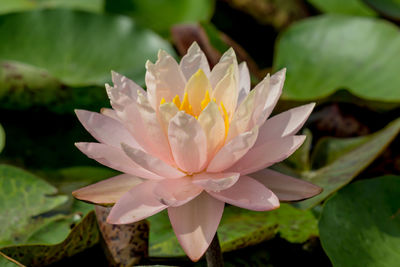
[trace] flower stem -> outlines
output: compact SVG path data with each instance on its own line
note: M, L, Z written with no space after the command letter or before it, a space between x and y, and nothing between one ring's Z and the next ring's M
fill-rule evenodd
M209 247L206 252L206 256L207 266L210 267L223 267L224 265L221 249L217 233L216 233Z

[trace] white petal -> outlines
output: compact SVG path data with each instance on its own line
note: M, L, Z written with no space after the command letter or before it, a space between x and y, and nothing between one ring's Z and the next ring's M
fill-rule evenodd
M195 73L200 69L202 69L208 78L210 75L210 68L207 59L205 55L196 42L194 42L189 48L187 53L182 59L180 63L180 67L187 81L188 80L189 80L191 76Z

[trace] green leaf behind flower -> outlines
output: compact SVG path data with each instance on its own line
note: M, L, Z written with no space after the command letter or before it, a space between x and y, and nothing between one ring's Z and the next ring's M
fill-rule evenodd
M400 1L398 0L362 0L374 9L379 13L386 17L396 20L400 20Z
M374 18L345 16L341 15L323 15L304 20L292 26L280 36L275 53L274 64L275 71L287 66L287 72L283 98L287 100L312 100L326 97L340 89L347 89L353 94L363 99L391 103L400 103L400 76L397 71L400 67L400 32L396 26L386 21Z
M334 266L370 267L379 266L397 266L400 261L400 223L400 176L387 176L357 182L346 187L341 190L326 202L319 224L320 233L322 245L332 262Z
M351 15L368 16L377 16L376 12L363 2L363 0L307 0L319 10L325 13L331 13Z

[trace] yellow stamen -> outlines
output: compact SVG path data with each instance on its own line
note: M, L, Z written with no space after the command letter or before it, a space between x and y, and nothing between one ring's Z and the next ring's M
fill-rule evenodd
M225 138L227 137L229 129L229 119L228 114L225 107L224 106L222 101L220 104L224 115L225 133Z
M181 101L180 100L179 95L176 95L173 99L173 101L172 101L177 107L179 109L181 105Z
M209 93L209 90L207 90L205 94L205 96L203 100L201 102L201 111L205 109L211 100Z
M186 92L185 92L183 101L182 102L179 108L181 110L182 110L191 115L193 115L192 108L192 107L189 103L188 93Z
M160 105L164 104L165 102L166 104L166 101L164 97L161 99Z

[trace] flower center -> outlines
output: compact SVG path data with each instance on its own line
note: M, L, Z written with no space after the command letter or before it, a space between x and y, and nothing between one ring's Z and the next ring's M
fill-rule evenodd
M201 113L208 105L211 101L212 101L216 103L216 99L215 98L211 99L210 95L209 90L207 90L203 99L200 104L201 108L201 110L199 114L194 114L192 106L189 102L188 92L185 92L183 99L183 101L181 101L179 95L175 96L172 101L176 106L179 110L184 111L188 114L198 119L198 118ZM229 117L225 107L222 101L220 102L219 108L222 116L223 116L225 127L225 139L227 135L229 128ZM161 105L165 103L167 103L166 102L165 98L162 98L160 104Z

